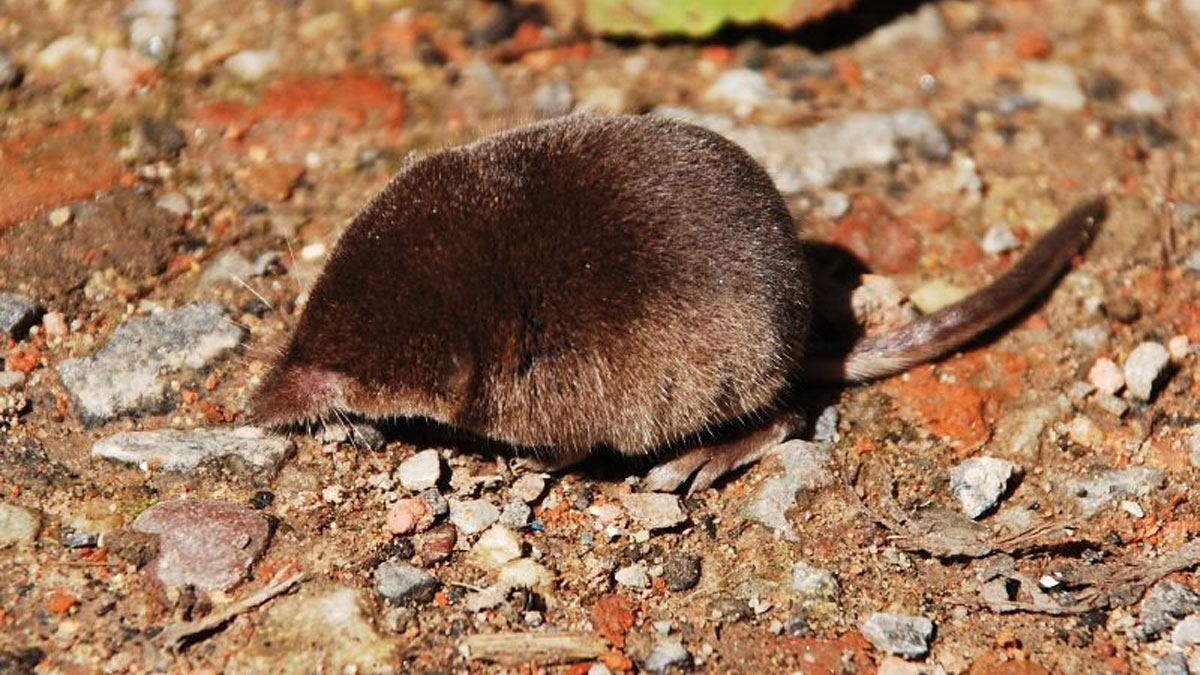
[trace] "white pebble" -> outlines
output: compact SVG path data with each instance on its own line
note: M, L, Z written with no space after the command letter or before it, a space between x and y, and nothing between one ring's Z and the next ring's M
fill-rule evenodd
M1154 387L1169 363L1169 353L1164 346L1156 342L1147 341L1140 344L1131 352L1124 365L1124 376L1130 394L1137 399L1148 401L1154 393Z
M617 583L632 588L648 588L650 585L650 579L644 567L639 564L625 567L620 569L614 574L614 578Z
M1167 111L1167 105L1163 98L1144 88L1131 90L1126 96L1124 103L1126 108L1137 114L1155 116L1164 115Z
M1145 513L1141 506L1136 502L1129 500L1124 500L1120 502L1121 508L1135 518L1139 519L1144 517Z
M245 50L237 53L225 60L224 65L231 72L240 78L247 81L257 81L262 79L276 68L278 61L278 55L273 50Z
M66 225L72 220L73 214L70 206L64 206L51 211L48 217L50 224L56 227L60 227Z
M418 453L402 462L396 470L396 478L405 488L414 492L419 492L436 486L441 477L442 469L442 462L437 450L429 449Z
M997 222L987 230L981 243L983 250L990 255L994 255L1013 250L1019 247L1021 243L1020 239L1014 234L1007 222Z
M1125 384L1124 376L1119 366L1109 358L1098 358L1089 371L1088 378L1090 383L1094 385L1098 390L1110 395L1115 394L1123 388Z

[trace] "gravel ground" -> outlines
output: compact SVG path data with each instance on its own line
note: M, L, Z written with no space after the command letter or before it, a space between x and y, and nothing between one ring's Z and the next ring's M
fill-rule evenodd
M6 1L0 22L0 673L668 672L909 673L1200 673L1200 480L1200 356L1200 5L1195 0L938 2L879 12L882 3L792 34L763 29L727 31L710 40L609 41L559 32L524 5L313 0L228 3L211 0ZM814 388L801 397L814 431L717 487L688 497L639 493L645 468L602 457L561 473L537 473L512 456L438 437L418 424L385 429L338 425L283 437L245 426L246 399L298 315L308 288L347 219L411 157L529 119L573 112L652 112L691 119L735 139L768 168L808 237L854 254L873 272L864 276L817 254L818 265L872 328L941 306L996 277L1075 202L1105 193L1112 212L1099 238L1050 296L1018 321L961 353L882 382L842 389Z

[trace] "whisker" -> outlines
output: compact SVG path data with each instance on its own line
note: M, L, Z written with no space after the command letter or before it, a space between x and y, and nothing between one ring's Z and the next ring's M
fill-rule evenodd
M262 294L252 287L240 277L234 274L232 278L240 285L249 291L272 311L274 311L274 307Z

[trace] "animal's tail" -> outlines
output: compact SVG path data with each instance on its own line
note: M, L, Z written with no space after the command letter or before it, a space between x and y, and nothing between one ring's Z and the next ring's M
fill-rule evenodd
M955 304L932 313L887 334L864 338L851 345L818 345L805 363L805 379L813 381L862 381L902 372L918 364L944 355L1016 314L1052 285L1067 266L1071 258L1086 247L1107 215L1107 205L1104 197L1096 197L1077 206L1036 243L1030 251L999 279Z

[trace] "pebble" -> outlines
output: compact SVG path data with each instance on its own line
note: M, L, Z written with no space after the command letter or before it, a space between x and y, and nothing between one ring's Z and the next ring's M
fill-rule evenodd
M1022 94L1046 106L1066 111L1077 111L1082 109L1086 103L1086 97L1075 72L1070 66L1064 63L1056 62L1026 61L1023 65L1023 75Z
M534 90L531 100L534 109L543 116L548 117L560 116L570 112L574 103L574 93L569 82L560 80L543 83Z
M705 114L679 106L658 106L654 112L663 116L687 120L722 134L740 145L766 168L779 189L787 195L827 187L846 169L886 166L901 159L901 146L913 146L923 156L939 160L949 158L950 142L929 113L920 109L902 109L889 112L857 113L820 123L798 131L765 126L737 126L731 118L721 115Z
M1120 470L1108 471L1087 479L1076 479L1068 481L1067 486L1068 492L1076 498L1085 515L1090 515L1115 499L1121 497L1146 497L1154 489L1162 486L1165 481L1165 475L1160 471L1146 467L1138 466Z
M849 211L851 204L850 198L845 192L837 191L829 191L822 200L819 210L820 215L831 220L839 219Z
M0 52L0 90L12 88L19 84L22 76L21 71L4 52Z
M101 54L99 66L99 72L106 87L119 96L128 95L145 86L145 82L152 78L148 76L156 69L153 61L139 54L129 50L117 48L106 48Z
M417 492L432 488L440 481L442 474L442 460L437 450L429 449L418 453L402 462L396 470L396 479L407 489Z
M521 476L514 481L511 487L512 494L526 503L533 503L540 499L546 488L546 480L543 475L530 473Z
M157 207L175 215L181 217L188 216L191 212L191 203L187 196L179 192L169 192L158 198L155 203Z
M97 546L99 541L99 535L92 532L76 532L62 538L62 542L63 546L70 549L87 548L92 548Z
M231 56L224 61L225 68L241 79L250 82L260 81L277 68L279 59L278 55L274 50L266 50L243 50Z
M170 429L143 431L121 432L98 441L92 446L91 455L149 468L153 467L175 472L186 472L194 469L209 460L220 457L238 457L256 470L276 468L293 448L293 442L286 437L269 434L256 427L243 426L235 428L217 428L180 430Z
M1136 114L1154 116L1161 116L1167 114L1167 104L1163 98L1144 88L1139 88L1130 91L1125 97L1124 104L1127 109Z
M1200 468L1200 423L1192 426L1185 432L1185 442L1191 464L1195 467Z
M177 34L178 10L174 0L135 0L125 9L125 15L130 19L129 40L131 46L146 56L156 61L163 62L169 59L174 50Z
M813 440L817 442L835 442L841 439L838 429L840 418L840 414L836 406L830 405L823 408L814 424L813 436Z
M506 564L521 557L522 553L521 539L510 529L498 524L492 526L481 535L469 552L469 561L483 571L498 571Z
M99 59L99 50L81 37L73 34L58 38L39 51L34 60L38 69L53 73L69 69L76 70L90 69Z
M1070 440L1077 444L1087 448L1097 449L1103 446L1105 434L1087 415L1077 415L1067 424L1067 434Z
M1200 611L1200 596L1190 588L1173 580L1163 580L1154 585L1146 594L1139 608L1139 622L1134 631L1134 636L1143 641L1149 641L1174 628L1182 619Z
M665 640L656 644L641 662L642 668L649 673L665 673L674 666L683 669L687 669L691 662L691 655L679 640Z
M919 314L905 292L899 286L893 278L874 274L863 274L860 285L851 291L850 304L855 318L867 334L888 332L909 323L918 318Z
M34 512L24 507L0 501L0 549L34 542L41 528L41 518Z
M63 384L73 397L79 417L88 425L101 424L122 414L169 410L171 399L169 384L162 376L183 368L198 369L208 365L240 344L244 330L231 321L225 311L217 303L192 303L180 308L129 319L114 330L107 342L94 356L63 360L58 369Z
M192 586L201 591L228 590L244 578L250 567L266 548L271 530L268 520L259 512L228 502L192 499L180 499L158 503L140 514L131 526L134 531L159 535L158 554L149 568L152 575L168 587Z
M796 533L786 514L796 504L797 493L803 490L815 490L833 483L832 459L827 448L821 444L795 439L783 444L770 453L778 458L784 469L783 474L770 477L762 482L748 503L743 513L747 519L758 522L772 529L785 538L791 540L796 539Z
M1017 249L1021 244L1020 239L1015 235L1007 222L997 222L988 228L981 242L981 246L986 254L995 255Z
M19 339L23 337L27 330L37 322L41 312L39 305L33 300L21 295L0 291L0 335L13 339Z
M934 624L930 619L923 617L881 613L874 613L862 624L862 634L878 649L893 654L916 659L927 654L929 650L929 644L933 636Z
M65 315L60 312L47 312L42 318L42 325L46 335L49 337L64 337L70 333L70 327L66 320Z
M374 573L376 591L382 596L395 604L412 603L424 603L431 600L441 584L436 578L425 570L398 559L390 559L379 564Z
M678 497L674 495L661 493L636 493L625 496L622 501L623 506L633 520L649 530L668 529L679 525L688 520Z
M1124 378L1130 395L1139 400L1148 401L1154 393L1154 387L1169 365L1170 359L1169 353L1164 346L1156 342L1147 341L1141 343L1129 354L1124 365Z
M1192 614L1181 621L1176 625L1172 632L1171 640L1174 645L1183 648L1192 647L1200 645L1200 614Z
M239 285L253 278L265 275L269 268L281 259L281 253L272 251L260 254L252 261L236 250L228 250L220 255L206 266L199 279L199 285L208 286L221 281L230 281Z
M779 97L770 87L764 75L757 71L743 68L728 70L722 73L704 93L702 98L707 102L728 107L736 117L747 117L763 104Z
M73 212L70 206L62 206L51 211L48 216L48 220L51 225L55 227L61 227L69 223L73 217Z
M663 566L663 577L668 589L675 592L689 590L697 586L700 580L702 571L700 557L688 553L677 552L669 554Z
M1122 398L1102 392L1098 392L1092 396L1091 401L1101 410L1117 418L1123 417L1129 408L1129 404Z
M940 278L925 282L911 293L910 298L914 305L924 314L930 314L958 302L969 295L969 291Z
M1190 672L1186 656L1181 652L1173 652L1161 658L1155 665L1155 675L1189 675Z
M400 499L388 509L385 519L385 525L388 531L395 535L405 535L426 530L436 521L432 508L427 501L418 497Z
M1167 347L1171 360L1176 363L1181 361L1188 356L1191 350L1190 340L1187 335L1175 335L1168 340Z
M527 558L521 558L510 563L501 569L494 584L468 596L464 604L466 611L476 612L494 608L503 603L511 591L518 588L525 588L547 597L553 593L553 576L545 567L534 561Z
M449 505L447 501L436 488L431 488L420 493L416 496L424 500L430 505L433 514L435 518L444 518L449 512Z
M621 568L616 571L614 575L614 580L619 584L631 588L642 589L650 587L650 578L644 566L640 563Z
M469 536L482 532L498 521L500 512L498 508L486 500L449 500L449 518L462 534Z
M593 664L592 664L588 670L586 675L612 675L612 672L605 664L598 662Z
M798 606L806 611L824 606L837 604L840 592L840 587L835 577L830 571L814 567L804 562L793 563L792 572L792 588L796 592Z
M528 525L532 517L532 510L529 505L522 501L518 500L510 500L504 507L500 516L500 522L505 525L516 528L521 528Z
M24 384L26 377L25 373L18 371L0 371L0 392L16 389Z
M1100 358L1095 361L1088 374L1088 380L1100 391L1113 396L1125 386L1125 380L1121 369L1113 360L1106 358Z
M452 525L447 523L436 527L431 530L422 537L419 552L422 564L428 566L444 561L450 558L457 543L457 529Z

